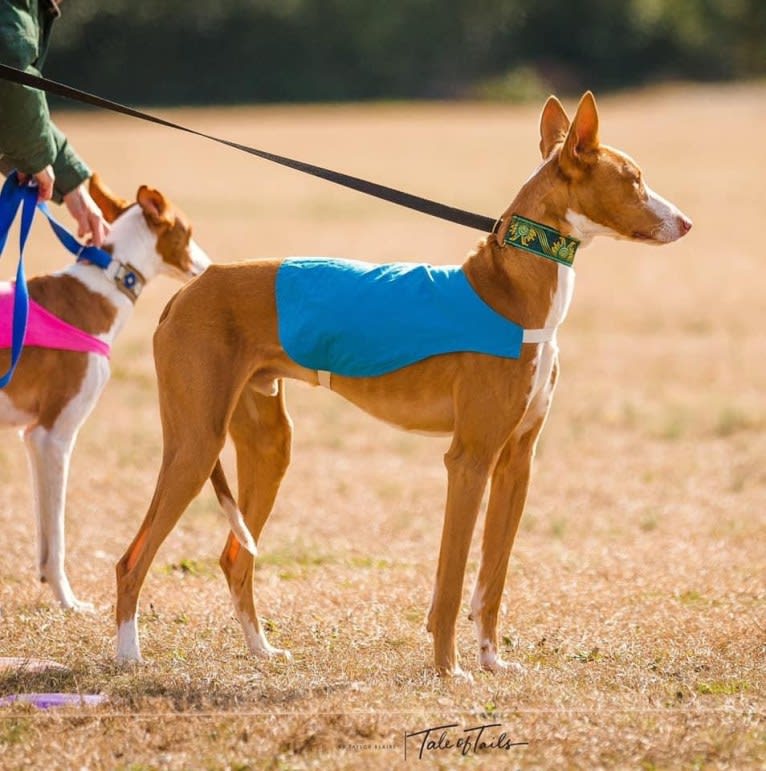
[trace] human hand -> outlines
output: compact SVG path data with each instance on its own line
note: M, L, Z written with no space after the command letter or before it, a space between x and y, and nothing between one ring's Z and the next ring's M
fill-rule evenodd
M91 242L97 246L102 246L105 236L110 230L100 210L89 194L86 183L82 184L64 196L63 200L70 213L78 225L78 236L82 238L89 235Z
M25 184L31 179L36 182L38 191L38 201L44 201L52 199L55 177L55 173L50 165L35 174L29 174L19 173L18 177L20 184Z

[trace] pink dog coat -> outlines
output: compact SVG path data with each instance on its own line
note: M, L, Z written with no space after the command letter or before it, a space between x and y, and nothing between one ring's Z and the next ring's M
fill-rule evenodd
M28 321L24 345L43 348L81 352L95 353L108 357L110 353L109 344L71 325L54 315L30 298ZM0 349L11 349L11 340L14 298L13 297L13 284L8 282L0 282Z

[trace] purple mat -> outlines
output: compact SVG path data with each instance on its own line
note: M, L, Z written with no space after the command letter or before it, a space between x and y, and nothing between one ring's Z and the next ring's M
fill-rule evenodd
M107 701L108 697L103 694L50 693L23 693L10 695L0 698L0 707L10 706L15 703L31 704L40 709L69 706L97 706Z

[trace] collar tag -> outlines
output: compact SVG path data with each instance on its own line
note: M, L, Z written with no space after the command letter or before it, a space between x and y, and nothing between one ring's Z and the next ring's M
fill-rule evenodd
M129 263L119 263L114 274L114 279L116 287L134 303L139 296L146 282L142 274L133 266Z
M552 260L568 267L572 267L579 240L564 235L550 227L514 214L511 218L510 226L504 239L504 245L512 246L544 258Z

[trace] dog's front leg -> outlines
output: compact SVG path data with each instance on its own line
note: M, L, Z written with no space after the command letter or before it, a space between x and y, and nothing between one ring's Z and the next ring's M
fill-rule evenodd
M433 599L428 616L427 629L433 634L434 642L435 665L439 674L464 675L458 664L455 640L455 626L462 596L464 574L471 539L482 497L493 461L493 455L482 445L466 445L456 436L444 459L448 474L447 499Z
M498 613L506 578L510 553L524 508L529 484L534 445L542 425L542 419L519 439L512 437L504 447L493 472L482 545L482 559L471 604L471 617L475 623L479 645L479 663L485 670L498 671L508 669L510 665L497 655L497 633Z
M41 581L49 583L56 598L63 608L81 611L93 611L92 604L80 601L74 595L65 572L64 564L65 550L65 502L70 458L77 432L53 432L39 425L25 432L24 437L32 480L38 535L38 568Z

